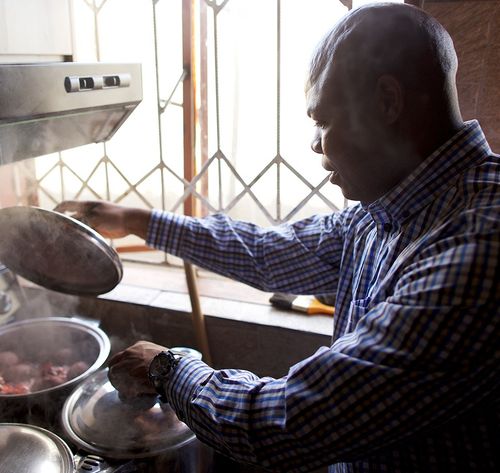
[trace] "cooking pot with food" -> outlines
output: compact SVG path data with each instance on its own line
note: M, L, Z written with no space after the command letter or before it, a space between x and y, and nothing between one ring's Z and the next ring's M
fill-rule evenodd
M17 473L89 473L156 473L161 470L170 473L210 473L212 469L212 450L197 440L193 432L179 420L168 404L161 403L154 396L131 403L121 401L118 393L109 382L107 368L95 372L85 378L65 400L61 415L62 432L58 435L37 426L15 423L0 423L0 472Z
M180 421L169 404L160 402L158 396L149 396L127 401L123 401L108 379L108 369L102 369L95 372L80 383L66 400L62 412L62 426L65 438L72 444L78 446L81 450L106 459L111 462L116 461L132 461L149 465L146 471L163 471L185 473L200 473L207 472L211 463L211 450L201 444L187 425Z
M76 318L54 317L46 317L15 322L0 327L0 422L24 422L50 428L58 423L60 411L67 396L82 380L103 366L110 352L110 342L108 336L99 328L85 321Z
M109 355L110 345L108 337L98 328L76 319L50 317L33 319L7 324L0 328L0 422L7 421L27 422L42 426L51 427L58 415L65 398L78 383L102 366ZM2 231L0 242L0 260L3 264L3 280L5 285L6 275L19 275L43 287L64 293L80 295L97 295L110 291L118 284L122 276L122 266L116 251L95 231L78 221L59 213L35 207L19 207L0 208L0 227ZM11 299L7 293L2 299L5 314L3 320L11 313Z

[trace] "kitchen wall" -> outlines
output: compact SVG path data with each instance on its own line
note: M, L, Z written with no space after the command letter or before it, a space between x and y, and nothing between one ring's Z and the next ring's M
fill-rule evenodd
M416 0L408 3L416 4L434 16L442 23L452 36L458 54L459 64L457 79L460 102L462 114L465 120L478 119L493 150L500 153L500 0L470 0L442 1Z

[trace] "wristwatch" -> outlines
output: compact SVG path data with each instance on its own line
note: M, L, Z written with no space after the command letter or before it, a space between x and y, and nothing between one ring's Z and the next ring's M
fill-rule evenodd
M182 355L169 350L161 352L154 357L150 364L148 376L151 383L154 387L156 391L160 396L160 400L167 403L165 387L169 381Z

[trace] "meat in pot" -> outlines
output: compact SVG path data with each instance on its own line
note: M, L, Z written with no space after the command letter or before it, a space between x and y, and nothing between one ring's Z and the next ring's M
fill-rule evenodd
M87 361L79 360L79 355L76 350L70 347L65 347L58 350L54 354L45 353L37 359L22 353L16 353L12 350L0 352L0 394L27 394L60 385L78 376L88 370L90 365Z

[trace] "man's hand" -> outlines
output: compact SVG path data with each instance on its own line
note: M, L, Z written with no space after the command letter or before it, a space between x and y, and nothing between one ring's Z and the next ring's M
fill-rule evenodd
M109 362L109 380L119 393L121 398L133 400L144 395L155 395L156 391L150 382L148 376L149 366L153 358L159 353L167 350L167 348L147 341L139 341L130 347L118 353L111 358Z
M104 237L114 239L124 237L131 234L134 234L144 239L146 238L151 211L146 209L129 208L103 201L64 201L57 205L54 210L61 213L67 213L72 217L79 220L93 228Z

